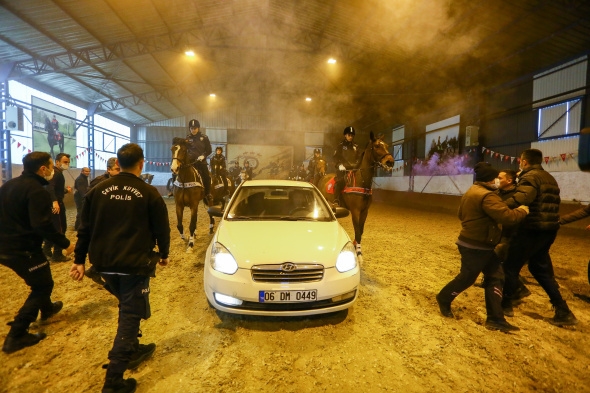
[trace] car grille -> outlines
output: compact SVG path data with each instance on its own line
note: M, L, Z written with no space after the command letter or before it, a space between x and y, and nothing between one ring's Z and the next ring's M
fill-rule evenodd
M289 283L312 282L321 281L324 274L324 269L323 265L315 264L298 264L287 262L282 264L264 265L256 265L252 267L252 279L257 282L276 283Z

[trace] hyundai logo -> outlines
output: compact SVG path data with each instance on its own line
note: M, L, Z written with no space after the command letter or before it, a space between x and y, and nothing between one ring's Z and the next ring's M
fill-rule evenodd
M285 272L289 272L293 271L297 269L297 267L295 264L288 262L281 265L281 270Z

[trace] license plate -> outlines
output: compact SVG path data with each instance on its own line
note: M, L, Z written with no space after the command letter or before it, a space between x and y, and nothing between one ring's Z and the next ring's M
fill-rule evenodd
M298 291L259 291L259 302L264 303L278 303L301 302L308 302L317 300L317 290L300 290Z

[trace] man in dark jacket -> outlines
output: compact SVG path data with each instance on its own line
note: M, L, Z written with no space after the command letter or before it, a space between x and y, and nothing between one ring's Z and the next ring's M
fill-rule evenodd
M76 219L75 223L74 228L77 232L78 226L79 228L80 215L82 207L82 201L88 190L89 186L88 178L90 174L90 169L87 167L83 167L79 175L76 179L74 185L74 199L76 206L77 213L76 214Z
M115 157L112 157L107 160L107 165L106 172L102 175L95 177L90 183L90 188L94 187L94 186L103 181L108 179L113 176L115 176L120 172L120 168L117 162Z
M556 237L559 226L560 189L554 177L542 168L542 151L535 149L527 149L521 154L520 161L521 174L514 195L506 200L507 204L512 207L525 205L530 207L530 213L515 231L512 237L504 266L506 277L506 283L504 287L503 305L506 315L513 315L513 307L519 299L517 291L520 287L519 274L526 261L529 261L529 271L548 295L552 304L555 308L555 317L549 321L557 326L573 325L578 322L560 293L559 286L555 280L552 262L549 254L549 250Z
M122 170L120 174L98 184L89 191L84 200L74 262L70 271L71 277L79 281L84 277L86 255L105 281L105 288L119 300L119 316L117 333L111 350L108 355L109 361L103 392L118 391L135 391L136 381L131 378L126 380L122 378L126 369L135 368L155 351L156 344L141 345L137 339L141 319L147 319L151 316L149 300L149 278L155 276L156 264L167 265L170 242L170 231L167 207L157 189L139 178L144 164L143 150L136 144L130 143L121 147L117 152L118 163ZM157 246L159 252L153 250Z
M213 198L210 192L211 180L206 159L212 152L212 148L208 137L200 132L200 124L198 120L192 119L189 123L189 133L186 137L188 158L189 160L197 170L201 176L207 203L211 205L213 201Z
M345 185L345 180L344 178L346 171L356 169L360 164L360 160L362 151L358 149L358 145L353 142L355 135L355 129L351 126L347 126L343 132L343 139L337 146L333 156L335 165L337 170L334 191L334 199L333 204L337 206L340 205L340 198Z
M65 179L63 172L69 169L70 159L70 154L61 153L56 156L55 163L53 178L49 182L47 188L53 202L52 211L52 217L54 225L59 232L65 234L67 228L66 209L63 200L66 194L72 192L71 186L65 186ZM50 257L52 262L65 262L71 260L71 258L63 255L61 248L46 240L43 252Z
M24 304L15 317L2 348L4 352L11 353L36 344L46 337L45 333L28 334L29 324L36 320L40 310L42 319L47 319L60 311L63 306L62 302L51 302L51 295L54 284L49 263L42 251L42 239L47 239L70 254L74 247L63 233L57 231L52 222L52 202L48 191L44 188L53 174L53 162L49 153L41 152L31 152L23 158L23 171L22 175L5 183L0 189L0 264L12 269L32 290Z
M499 172L486 163L478 163L475 167L476 181L462 197L458 214L462 227L457 243L461 257L461 266L460 273L440 291L436 298L442 315L449 318L455 317L450 306L452 301L462 292L474 284L479 274L483 272L487 318L485 325L488 330L514 331L520 329L506 322L501 305L504 276L500 262L494 250L501 237L501 229L499 225L515 225L526 217L528 210L526 206L511 210L500 198L495 192L495 180Z

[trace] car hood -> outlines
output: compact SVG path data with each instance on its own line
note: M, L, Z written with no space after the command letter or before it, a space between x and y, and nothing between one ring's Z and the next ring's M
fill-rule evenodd
M337 221L330 222L284 221L223 221L216 233L216 241L224 245L232 254L241 268L248 268L253 265L289 262L300 263L318 263L328 267L334 266L338 255L344 246L350 239L344 230Z

